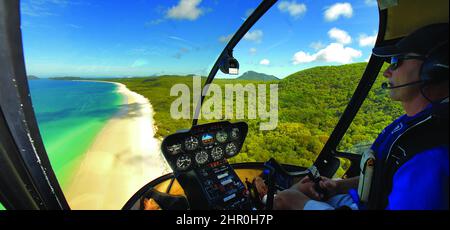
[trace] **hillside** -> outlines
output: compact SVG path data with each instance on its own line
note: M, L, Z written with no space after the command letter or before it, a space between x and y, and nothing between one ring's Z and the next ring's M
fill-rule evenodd
M309 167L314 161L328 139L349 101L365 68L366 63L349 64L351 65L317 67L293 73L284 79L274 82L242 80L232 80L218 79L213 82L224 88L224 84L271 84L278 83L279 100L278 125L275 130L267 131L258 130L261 119L252 120L244 119L249 125L249 133L241 153L229 161L234 162L265 161L272 156L283 163L294 164ZM386 91L381 89L381 84L385 78L380 74L363 106L341 142L338 149L358 153L362 151L361 147L371 143L386 125L403 113L400 104L391 102ZM190 128L191 120L175 120L170 117L170 104L178 97L170 96L170 89L174 84L183 83L192 89L192 78L186 77L158 77L150 80L140 79L111 79L126 84L128 88L149 98L155 111L154 117L158 128L157 135L161 138L180 129ZM348 162L343 164L343 168L347 167ZM211 122L203 120L201 122ZM340 173L344 172L340 168Z
M39 80L40 78L34 75L27 75L27 79L30 80Z
M88 80L88 78L76 77L68 76L64 76L66 77L51 77L47 79L56 80Z
M268 75L263 73L259 73L254 71L247 71L239 77L236 79L241 80L255 80L266 81L270 81L279 80L278 78L272 75Z
M339 66L329 66L317 67L298 72L290 75L281 81L279 86L280 90L280 110L282 113L280 116L282 122L301 122L311 128L317 127L320 130L330 133L334 127L338 120L348 103L354 91L365 68L366 62ZM342 149L353 149L354 145L369 140L373 140L385 126L389 124L392 120L401 115L402 111L400 104L391 101L386 91L381 88L381 84L386 79L382 76L381 71L373 87L356 118L350 127L348 133L358 133L357 138L345 136L341 145Z

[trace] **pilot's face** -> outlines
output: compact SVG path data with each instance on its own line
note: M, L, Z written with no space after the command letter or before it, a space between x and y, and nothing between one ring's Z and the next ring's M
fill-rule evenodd
M402 56L400 56L397 63L391 66L385 71L383 75L389 80L389 86L393 87L402 85L406 84L420 80L420 71L423 61L418 59L405 59L404 61ZM392 89L390 89L390 96L392 100L406 102L411 100L416 97L421 96L420 90L421 84L416 84L408 86ZM417 56L417 54L410 53L409 56Z

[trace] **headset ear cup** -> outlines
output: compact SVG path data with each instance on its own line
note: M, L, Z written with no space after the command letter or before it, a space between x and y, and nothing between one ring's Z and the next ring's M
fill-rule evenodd
M429 74L429 69L430 63L429 59L426 59L423 63L420 70L420 77L422 81L426 83L429 82L430 82L430 78L428 72Z
M430 52L427 56L427 58L424 62L421 67L420 74L421 80L427 83L438 83L443 81L448 80L449 76L448 53L449 46L448 45L448 41L438 45L433 49Z
M422 64L420 76L422 81L426 83L438 83L448 79L449 72L448 65L449 64L444 64L435 59L433 60L427 60Z

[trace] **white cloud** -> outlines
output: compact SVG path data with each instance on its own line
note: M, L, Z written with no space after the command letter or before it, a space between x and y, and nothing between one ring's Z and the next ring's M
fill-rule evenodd
M322 61L331 62L335 62L344 64L349 63L353 61L353 58L358 58L362 56L362 52L349 47L344 47L344 45L342 44L336 43L332 43L329 45L324 49L318 52L317 56L317 60Z
M322 49L316 53L312 54L306 53L302 51L295 53L292 60L294 65L304 63L308 63L316 61L334 62L344 64L351 63L353 60L353 58L358 58L362 56L362 52L349 47L344 47L344 45L339 43L330 43L326 48Z
M314 49L315 50L319 50L325 47L325 45L320 41L316 42L312 42L310 45L310 47Z
M270 63L271 62L267 59L262 59L259 64L262 65L269 65Z
M303 63L307 63L312 62L316 60L315 54L313 55L308 54L310 53L306 53L302 51L298 51L300 52L295 53L293 59L293 64L295 65Z
M377 35L369 36L365 34L361 34L359 37L359 45L362 47L369 46L373 47L374 46L376 41Z
M182 41L180 42L190 43L190 42L180 37L174 36L169 36L167 37L173 40Z
M251 41L260 42L261 42L263 35L263 31L261 30L253 30L255 31L250 31L245 34L243 38L243 39Z
M351 43L352 40L350 35L345 31L334 27L330 30L328 32L329 37L336 40L338 43L347 44Z
M231 35L224 36L220 36L219 38L219 42L224 43L228 43L231 39L233 35L229 34Z
M377 6L378 4L377 5L377 0L365 0L365 4L369 6Z
M204 11L198 7L202 0L180 0L178 4L178 5L171 7L167 12L166 17L174 19L183 20L183 19L192 20L196 20L200 15L204 13Z
M297 18L303 14L307 11L307 8L305 4L299 4L294 0L290 2L286 1L283 1L278 4L278 8L281 12L285 12L289 13L292 17Z
M249 52L251 55L255 55L257 53L257 49L255 48L251 48L250 47Z
M328 21L334 21L338 19L342 16L348 18L352 17L353 13L353 9L350 3L337 3L329 7L325 12L325 20Z

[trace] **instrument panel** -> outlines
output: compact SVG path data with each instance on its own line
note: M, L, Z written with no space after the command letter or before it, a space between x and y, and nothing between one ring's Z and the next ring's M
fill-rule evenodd
M240 152L248 131L248 125L244 122L232 123L226 121L200 125L192 127L191 130L179 132L171 135L167 137L163 140L161 148L164 156L173 170L179 183L183 188L188 198L192 209L199 209L232 210L238 209L249 210L251 207L251 202L247 195L245 186L233 169L228 163L227 159L235 156Z
M162 144L162 151L169 164L174 171L181 171L181 172L200 168L210 163L233 157L237 155L242 147L244 141L247 134L248 128L247 124L243 122L233 123L225 121L214 123L206 124L195 126L190 130L176 133L165 138Z

